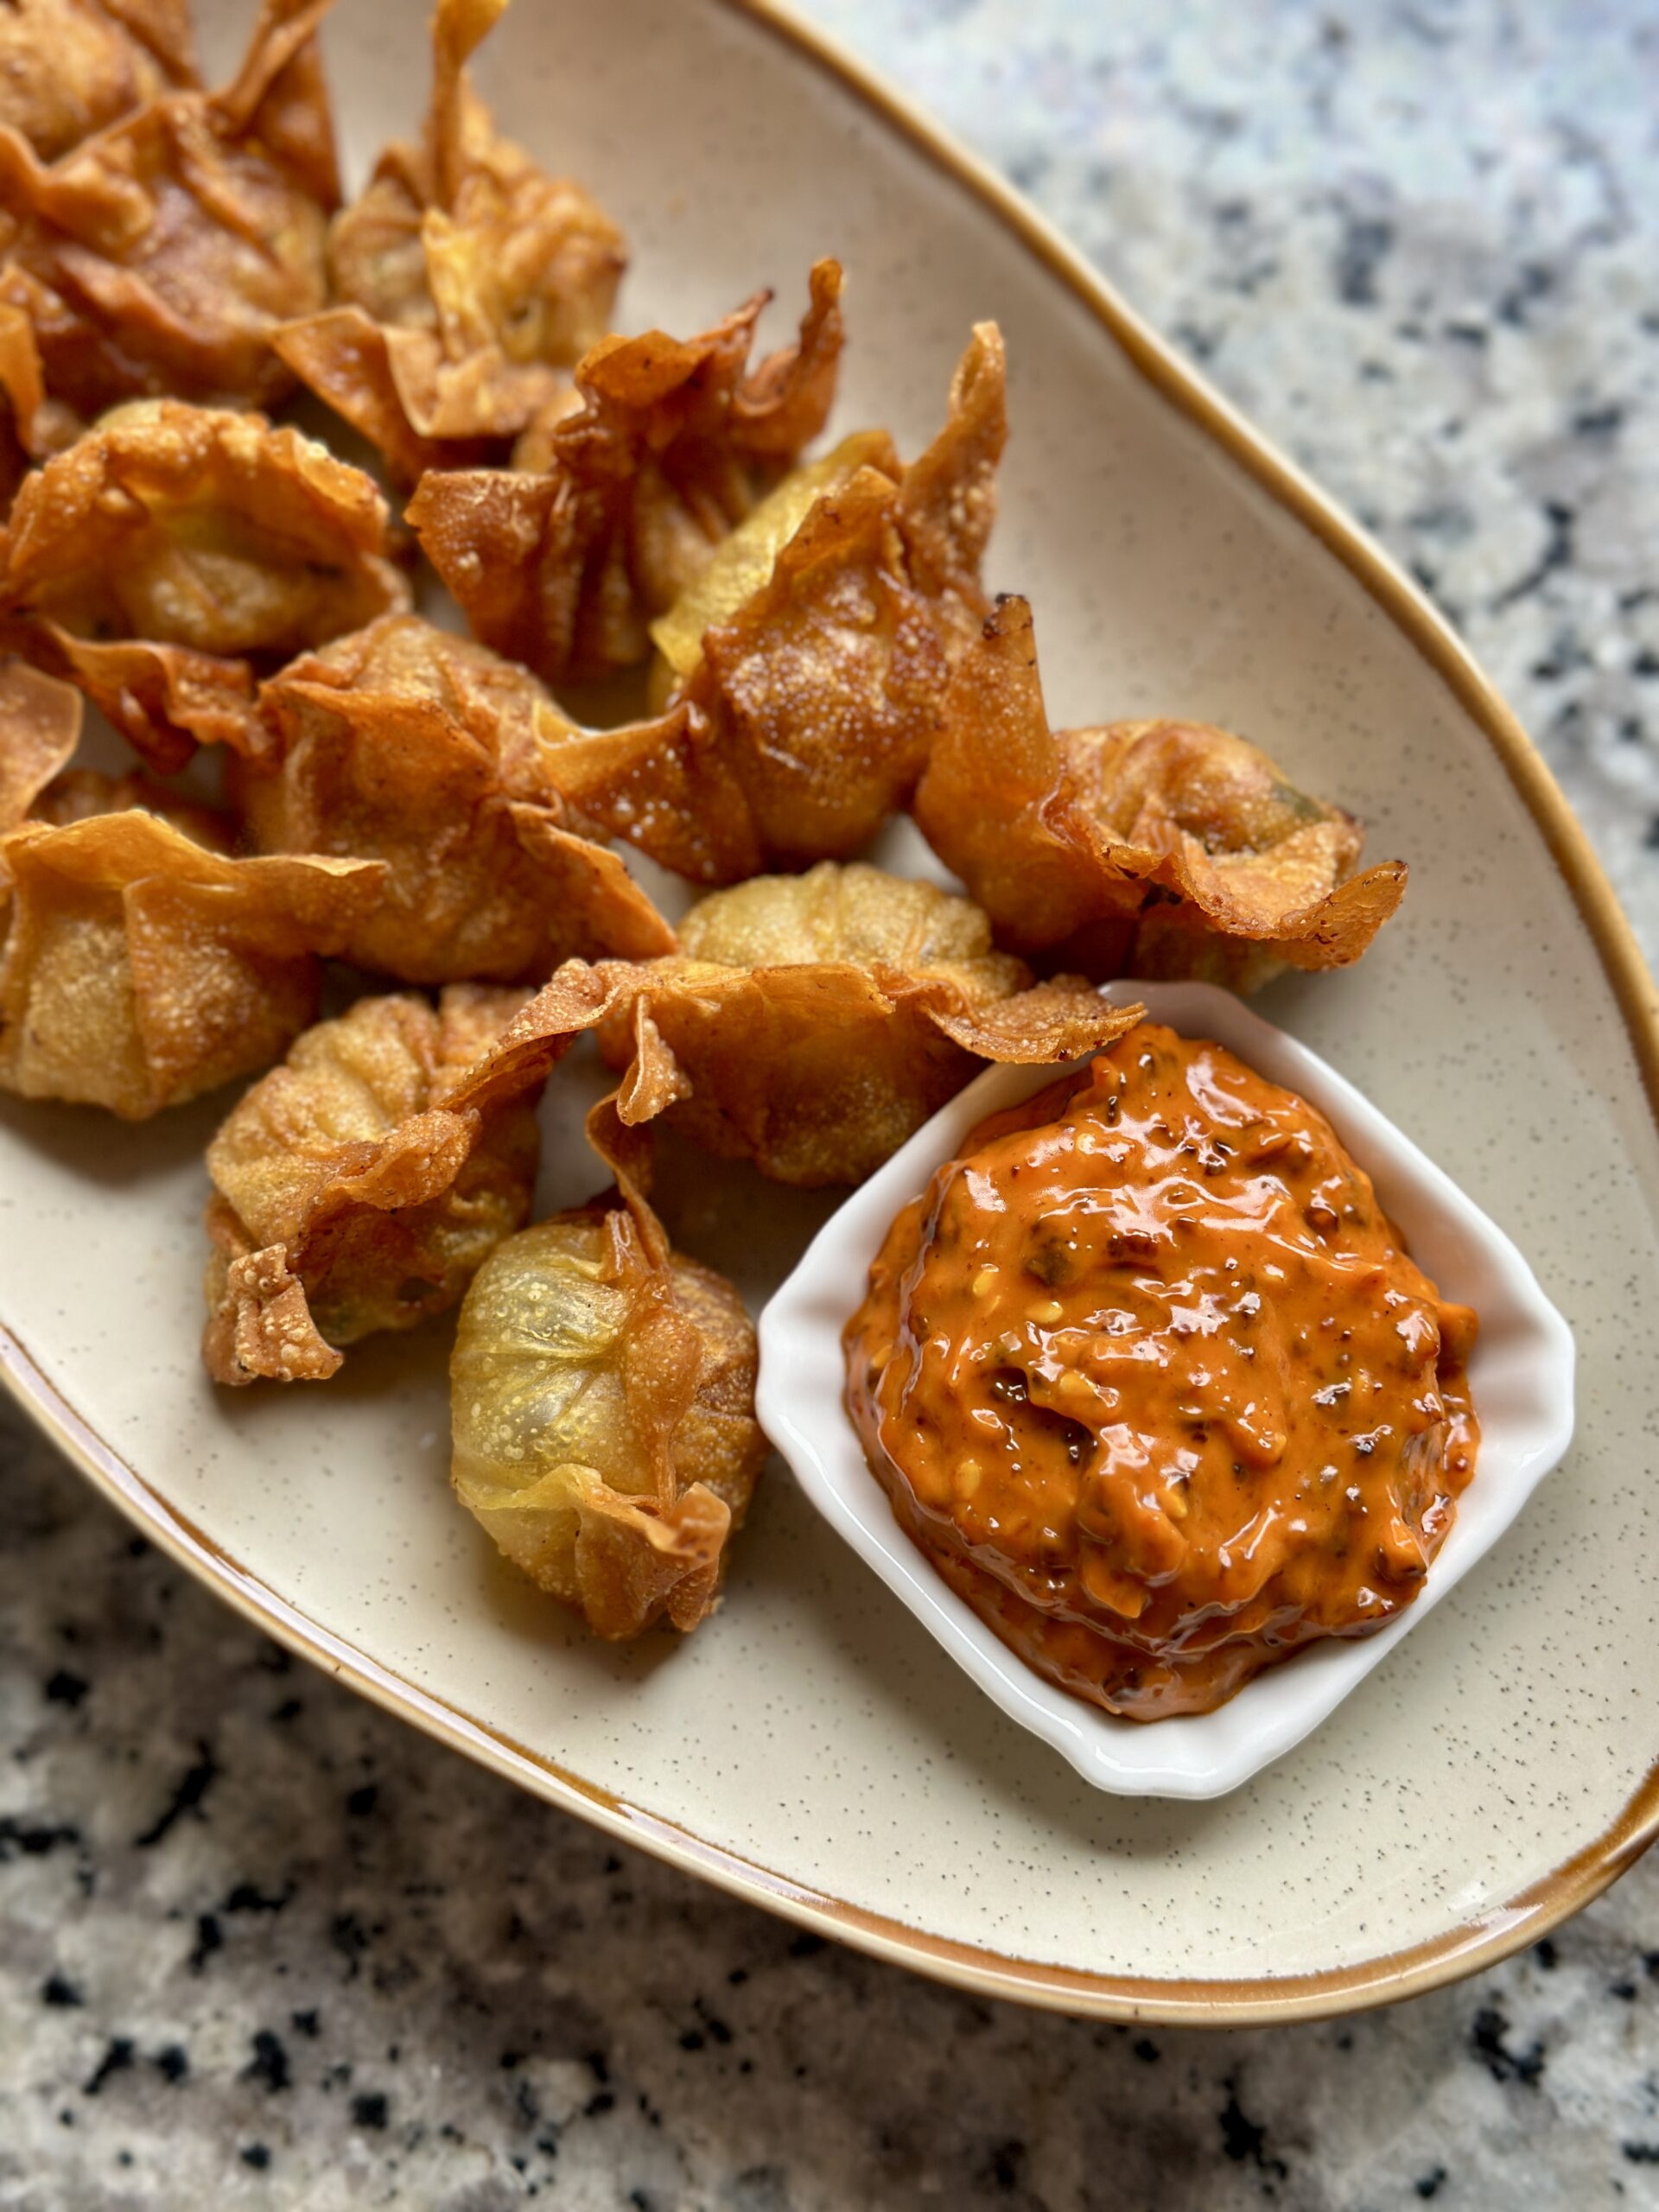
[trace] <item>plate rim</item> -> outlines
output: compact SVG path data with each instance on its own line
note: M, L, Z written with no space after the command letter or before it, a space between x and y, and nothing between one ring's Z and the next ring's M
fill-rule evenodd
M1065 1967L939 1936L791 1880L559 1767L351 1646L270 1588L161 1497L65 1399L15 1332L0 1323L0 1382L68 1459L162 1549L268 1635L397 1716L555 1805L722 1890L883 1960L985 1996L1109 2020L1224 2027L1321 2018L1417 1996L1489 1967L1539 1939L1609 1887L1659 1836L1659 1756L1610 1827L1514 1898L1409 1948L1310 1974L1226 1979L1140 1977ZM798 17L784 0L713 0L774 38L847 92L1000 222L1093 315L1134 369L1339 561L1448 690L1490 745L1534 821L1586 928L1623 1019L1651 1115L1659 1128L1659 990L1590 842L1520 721L1440 613L1374 539L1154 330L1077 249L1003 177L830 33Z

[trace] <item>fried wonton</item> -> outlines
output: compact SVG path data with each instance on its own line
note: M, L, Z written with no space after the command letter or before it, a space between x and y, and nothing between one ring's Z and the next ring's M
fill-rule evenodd
M245 61L232 84L215 93L179 89L151 99L54 161L45 162L16 129L0 128L0 301L29 318L51 395L86 423L125 399L164 394L226 405L267 406L287 395L295 379L269 344L276 323L320 310L328 296L325 252L327 213L339 200L332 128L313 35L329 0L264 0Z
M1024 963L992 950L987 918L965 899L862 865L824 863L803 876L758 879L702 900L679 925L683 955L623 972L599 1035L607 1061L627 1071L618 1097L620 1116L632 1126L664 1114L692 1140L720 1156L750 1159L769 1178L805 1186L861 1181L976 1072L976 1060L1058 1063L1103 1047L1136 1019L1074 978L1034 986Z
M995 513L995 474L1006 435L1004 355L995 325L978 326L955 375L946 425L926 451L906 468L882 434L864 434L789 477L711 558L653 632L677 679L669 711L658 721L567 739L550 752L551 770L572 804L674 871L709 885L855 852L911 795L940 721L951 668L976 636L988 608L978 572Z
M123 406L26 480L0 539L0 609L25 620L32 651L85 691L160 772L181 767L198 741L257 744L255 673L409 603L409 585L387 556L387 508L370 478L291 429L272 429L263 417L152 400Z
M545 175L517 144L498 136L463 65L504 11L507 0L438 0L432 22L435 67L431 103L422 143L388 146L363 197L334 219L328 240L335 305L278 332L274 343L292 370L380 450L394 479L411 487L424 470L506 461L513 439L569 395L567 369L605 334L625 257L621 233L576 183Z
M828 418L842 341L840 266L823 260L811 271L810 300L797 345L747 368L755 323L768 296L761 294L702 335L680 342L660 332L607 339L587 354L575 373L582 404L535 434L540 468L434 473L424 479L408 512L426 551L482 641L524 663L550 683L597 678L643 662L650 652L649 620L670 609L727 534L747 516Z
M381 870L376 864L312 859L230 859L204 849L173 823L143 810L130 810L55 824L29 821L0 837L0 875L10 879L10 923L0 956L0 1087L24 1096L102 1105L125 1119L141 1119L270 1062L315 1015L321 977L317 953L334 950L355 913L375 897Z
M175 88L196 83L192 33L187 0L9 0L0 10L0 126L16 131L44 161L54 161L117 118Z
M1207 725L1153 720L1052 733L1045 711L1028 605L1013 598L1003 603L957 672L944 729L935 744L912 810L930 843L988 914L1000 938L1025 953L1101 975L1199 977L1250 990L1283 966L1320 970L1357 960L1404 895L1406 865L1389 861L1355 874L1363 832L1350 815L1293 788L1268 758L1241 738Z
M451 1363L454 1488L505 1554L544 1590L580 1611L596 1634L612 1640L632 1637L664 1618L677 1630L690 1630L715 1607L729 1539L744 1517L766 1446L753 1411L757 1354L753 1332L734 1289L724 1278L673 1250L637 1181L622 1167L613 1198L546 1220L497 1245L477 1274L462 1306ZM596 1110L589 1127L614 1162L620 1138L608 1100Z
M415 615L392 616L293 662L260 691L260 714L272 741L262 759L232 765L232 788L254 842L264 851L333 853L384 860L390 868L385 899L353 936L348 957L407 982L544 980L567 956L650 957L673 950L676 938L616 855L571 828L541 760L541 723L557 714L537 678L474 642L443 632Z
M253 1086L229 1116L208 1149L207 1164L216 1190L207 1217L212 1246L203 1358L213 1378L225 1383L327 1379L342 1363L338 1347L378 1331L408 1328L454 1303L492 1245L521 1224L527 1214L538 1153L534 1107L550 1069L611 1001L604 978L575 962L532 999L524 991L461 983L447 988L436 1008L414 994L361 1000L343 1016L306 1032L282 1065Z

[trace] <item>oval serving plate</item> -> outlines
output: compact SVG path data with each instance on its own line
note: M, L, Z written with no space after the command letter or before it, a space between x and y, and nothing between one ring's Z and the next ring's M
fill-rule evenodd
M1371 824L1370 853L1412 861L1405 911L1356 971L1275 986L1262 1009L1345 1071L1515 1237L1579 1339L1581 1419L1573 1450L1504 1541L1306 1744L1224 1802L1198 1805L1105 1798L988 1704L775 1470L738 1553L725 1611L683 1646L601 1647L512 1580L447 1496L446 1333L365 1345L327 1388L215 1396L196 1364L206 1106L127 1132L97 1116L8 1104L0 1112L0 1350L19 1395L149 1534L275 1634L404 1716L563 1807L753 1900L887 1958L995 1993L1107 2015L1217 2022L1332 2012L1428 1987L1534 1939L1616 1875L1659 1829L1659 1496L1651 1473L1659 1347L1659 1022L1643 967L1581 835L1516 722L1423 600L1351 524L1209 393L1012 194L767 0L610 0L604 9L520 3L490 41L480 76L505 128L592 186L633 241L624 321L696 328L769 280L792 321L816 254L845 257L852 341L836 428L886 422L908 450L930 431L967 325L995 315L1009 340L1014 429L990 581L1034 598L1055 719L1173 711L1236 726ZM671 1226L757 1303L786 1274L829 1206L693 1163L665 1184ZM421 113L428 57L403 0L342 0L326 39L351 173ZM551 1200L582 1190L575 1074L555 1103ZM247 11L204 7L210 55L232 45Z
M845 1366L840 1338L891 1223L983 1121L1047 1088L1062 1071L1023 1064L989 1067L935 1116L835 1212L762 1314L757 1406L763 1426L822 1514L997 1706L1065 1758L1095 1787L1117 1794L1197 1801L1223 1796L1283 1756L1319 1725L1504 1535L1538 1484L1559 1462L1573 1435L1574 1347L1570 1332L1512 1241L1338 1071L1225 990L1201 982L1118 982L1103 994L1191 1039L1212 1039L1323 1113L1373 1185L1414 1256L1448 1298L1474 1306L1481 1319L1469 1376L1482 1427L1477 1472L1415 1602L1374 1635L1326 1640L1258 1675L1214 1711L1147 1724L1103 1713L1029 1669L944 1580L897 1521L844 1408Z

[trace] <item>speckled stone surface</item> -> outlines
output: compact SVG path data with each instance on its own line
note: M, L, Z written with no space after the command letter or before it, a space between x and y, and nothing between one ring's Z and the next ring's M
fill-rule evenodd
M1216 2212L1268 2201L1302 2212L1659 2203L1659 1860L1650 1860L1549 1942L1471 1984L1351 2023L1214 2036L1089 2026L962 1998L793 1933L523 1798L294 1663L149 1551L37 1440L0 1414L0 2206L38 2211L394 2204L486 2212L540 2196L564 2207L798 2212L914 2205ZM1659 950L1659 29L1643 5L1313 7L1185 0L1151 11L1036 0L821 0L813 10L1012 174L1226 390L1367 521L1446 607L1535 733L1599 848L1652 958Z

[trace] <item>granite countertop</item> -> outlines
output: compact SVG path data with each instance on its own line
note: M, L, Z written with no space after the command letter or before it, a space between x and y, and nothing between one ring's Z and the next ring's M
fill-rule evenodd
M1303 2212L1659 2203L1659 1855L1549 1941L1484 1977L1385 2013L1284 2031L1203 2034L1087 2025L960 1996L791 1930L531 1802L291 1661L148 1548L14 1417L0 1414L0 2202L29 2210L412 2203L442 2212L495 2212L539 2195L573 2212L810 2212L914 2204L1221 2212L1267 2201ZM1659 28L1638 0L1552 10L1453 0L1307 8L1293 0L1177 0L1153 11L1016 0L817 0L810 12L869 54L1016 179L1243 407L1355 509L1446 607L1533 731L1598 845L1652 959L1659 951Z

